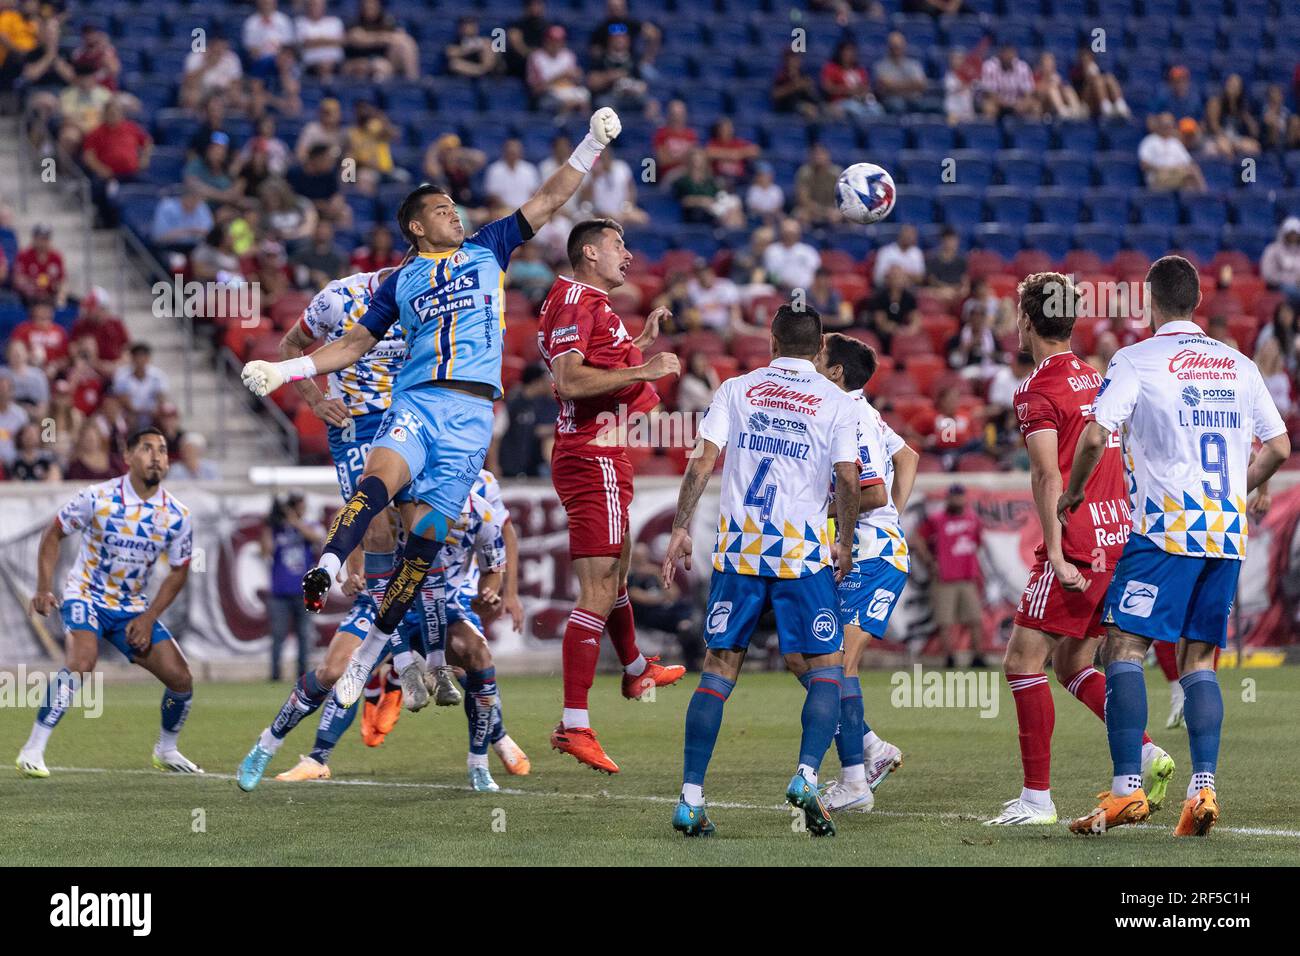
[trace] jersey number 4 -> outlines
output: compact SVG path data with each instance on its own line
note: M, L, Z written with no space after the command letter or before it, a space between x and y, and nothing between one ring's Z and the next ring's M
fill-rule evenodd
M761 519L765 521L769 520L772 512L775 495L777 491L775 482L764 484L774 459L770 457L765 457L760 461L753 478L746 492L743 502L745 506L760 508Z

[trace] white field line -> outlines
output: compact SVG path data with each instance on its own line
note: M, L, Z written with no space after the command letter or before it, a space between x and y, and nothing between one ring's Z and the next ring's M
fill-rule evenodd
M502 795L569 800L607 800L675 805L678 798L647 795L623 795L600 791L589 793L563 793L503 787L498 792ZM398 789L474 792L469 786L456 784L383 781L361 779L333 779L325 781L310 781L311 786L353 786ZM237 776L227 773L205 773L201 775L168 774L148 769L52 767L51 771L63 773L147 775L162 778L234 781ZM933 819L978 822L980 818L972 814L889 810L874 810L867 814L858 815L898 818ZM1214 833L1229 833L1246 836L1261 836L1300 839L1300 830L1270 828L1217 826ZM789 810L786 804L762 805L748 803L709 801L708 807L718 809L771 812ZM1166 829L1148 824L1141 824L1132 829ZM283 783L272 778L264 782Z

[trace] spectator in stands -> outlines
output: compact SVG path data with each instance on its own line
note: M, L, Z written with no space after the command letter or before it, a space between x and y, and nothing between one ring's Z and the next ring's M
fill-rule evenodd
M29 305L36 299L49 300L59 304L65 299L64 284L66 276L63 257L52 245L52 231L49 225L40 223L33 227L31 244L18 253L12 270L11 281L14 288Z
M1205 129L1207 135L1215 145L1217 154L1229 159L1245 155L1257 155L1260 151L1260 125L1248 101L1241 76L1234 73L1225 79L1222 89L1208 100L1205 111Z
M43 369L30 364L29 351L24 341L10 338L5 350L6 365L0 368L0 378L6 379L12 384L12 399L26 408L35 419L44 417L50 394L49 378Z
M106 411L103 421L120 421L121 435L115 435L114 449L124 448L126 437L132 429L121 412L121 402L115 395L112 402L104 402L106 379L99 371L96 347L94 337L84 337L73 340L69 345L68 359L58 373L59 379L70 387L73 404L84 415ZM115 440L120 437L120 444Z
M828 330L840 330L850 327L853 323L853 305L843 297L833 284L831 272L824 266L820 266L815 273L812 285L807 291L806 297L807 305L821 315L824 328Z
M798 112L807 119L815 119L820 115L821 94L813 77L803 71L803 54L788 48L783 55L781 66L773 80L771 95L773 109L781 113Z
M81 387L74 383L74 401L78 402L78 407L87 417L84 422L93 426L102 438L113 474L121 474L125 469L126 442L133 431L123 398L112 390L111 386L105 389L101 386L95 395L98 405L88 412L90 388L85 387L85 400L79 395Z
M195 247L189 261L190 268L194 279L200 282L212 282L223 276L230 277L239 275L241 268L239 258L233 251L233 242L229 227L223 223L213 226L203 241Z
M930 572L931 599L940 640L946 654L945 667L956 667L954 633L957 627L965 626L970 635L973 656L969 666L973 668L986 667L982 654L983 632L983 602L979 588L980 572L978 556L982 540L982 527L979 517L969 508L964 487L955 483L948 490L943 510L928 516L910 542L917 555Z
M911 13L922 13L937 17L956 14L963 12L964 0L905 0L904 11Z
M186 160L203 156L214 134L219 132L228 135L227 122L227 102L224 94L217 92L206 98L201 105L200 112L201 122L186 142Z
M179 96L180 105L186 108L193 108L201 102L218 95L229 96L238 103L241 95L242 64L238 55L231 47L229 40L224 34L216 30L209 30L206 37L206 47L188 53L184 63L182 84Z
M264 155L268 172L273 175L282 176L286 173L293 159L293 154L285 142L278 136L276 117L269 113L257 118L254 135L247 140L237 153L235 162L236 168L241 169L255 155ZM248 195L256 195L256 190L249 190Z
M545 297L556 277L555 273L542 257L542 248L536 243L530 242L521 246L510 260L506 279L507 287L517 289L529 299L530 303L539 304Z
M965 298L969 289L967 276L968 258L960 249L960 236L951 226L946 226L941 233L939 245L925 256L925 284L928 292L947 303Z
M103 108L113 96L112 92L97 82L94 68L86 64L75 68L71 84L64 89L59 98L59 108L62 121L58 135L59 146L70 155L77 155L84 136L101 122Z
M117 363L122 359L129 337L123 322L111 313L111 301L108 291L101 286L96 286L79 302L79 315L71 327L70 337L73 341L85 337L93 338L96 344L97 370L104 375L111 375L116 369Z
M918 329L917 300L910 288L911 284L906 273L901 265L896 265L887 272L872 294L864 303L857 317L857 326L872 332L880 339L883 351L887 354L891 349L893 337L901 332L912 331Z
M742 325L739 290L730 278L717 276L714 270L707 260L700 258L694 264L693 274L687 283L686 290L687 300L697 316L700 327L712 330L728 337L732 330Z
M393 233L390 227L378 222L370 229L367 244L354 249L350 259L349 267L352 272L371 272L400 265L403 258L401 251L395 248Z
M781 187L775 182L774 171L770 163L758 162L755 166L755 175L745 194L745 211L751 219L770 224L774 223L785 214L785 195Z
M767 249L775 242L776 227L765 225L752 230L749 246L736 251L731 264L730 278L735 282L741 294L742 308L747 312L755 299L777 293L765 267Z
M138 428L151 424L155 411L167 393L168 381L164 373L152 363L152 347L146 342L136 342L129 349L129 364L118 368L112 379L112 391L122 397L128 414L133 417L132 426Z
M312 234L319 218L316 205L307 197L298 195L285 179L272 178L262 185L260 196L265 238L287 243L306 238ZM234 252L233 237L230 251Z
M1283 87L1279 84L1270 84L1267 89L1265 103L1260 113L1261 135L1261 145L1268 150L1289 150L1300 149L1300 118L1287 106Z
M963 404L961 389L956 385L950 385L940 390L933 415L915 420L925 448L940 455L945 469L954 470L960 457L969 453L984 451L984 445L977 416L968 405Z
M330 220L337 228L346 229L351 225L352 214L342 192L336 161L327 145L319 143L309 149L306 162L290 169L286 179L293 192L310 200L318 216Z
M1131 119L1131 111L1125 99L1121 86L1113 73L1103 73L1087 39L1081 41L1076 53L1076 59L1071 71L1071 82L1082 101L1087 105L1092 116L1107 119L1114 117L1126 120Z
M202 155L189 160L184 167L183 182L186 188L196 190L213 209L223 204L239 204L243 198L240 186L235 182L230 170L229 150L230 138L225 132L214 132Z
M180 438L179 443L173 452L168 476L169 480L216 480L220 478L220 472L216 463L204 457L207 447L207 440L202 434L194 431L186 431Z
M484 178L484 192L493 216L505 215L522 206L539 188L542 181L537 166L525 159L521 141L515 137L506 141L503 147L502 157L488 166Z
M1080 120L1087 119L1089 114L1087 109L1072 86L1064 82L1058 70L1055 56L1049 51L1045 51L1040 55L1034 75L1035 93L1038 99L1041 113L1044 117L1056 117L1068 120Z
M589 50L592 61L597 61L606 51L614 35L621 34L626 35L631 45L640 53L653 53L661 45L662 33L655 24L629 16L627 0L607 0L605 17L594 26L589 39Z
M103 30L90 23L82 23L79 43L69 56L73 66L84 65L94 68L96 81L112 92L118 91L118 80L121 70L120 59L108 34Z
M949 52L948 64L943 80L943 110L948 123L954 125L975 120L975 85L980 72L969 64L967 55L957 48Z
M593 55L587 82L596 106L608 106L625 113L645 110L649 104L649 87L640 62L632 48L632 39L625 23L613 23L608 27L609 36L601 51Z
M847 118L859 124L883 113L883 109L872 93L868 71L859 64L857 48L853 41L848 38L841 40L820 73L820 85L828 110L833 116Z
M14 401L14 381L6 376L0 376L0 462L7 470L11 468L17 454L17 442L22 429L31 421L26 408Z
M384 112L368 101L360 100L355 105L355 122L347 131L347 144L346 155L355 162L358 190L370 196L376 192L380 181L407 182L410 174L395 165L391 144L401 142L401 133Z
M932 105L926 102L928 83L923 66L917 59L907 56L907 40L901 32L894 31L889 34L887 41L887 55L876 62L874 68L876 97L888 112L898 114L925 111Z
M632 549L632 561L627 582L627 591L638 626L666 633L674 637L680 647L682 663L691 671L699 671L704 655L704 642L700 635L700 612L696 602L676 581L667 586L663 585L658 563L653 560L648 545L639 541Z
M679 99L668 102L665 123L653 133L652 144L656 166L657 181L665 185L670 185L675 177L684 171L687 159L698 146L698 133L689 125L686 103Z
M712 365L707 353L698 350L691 353L679 383L676 395L677 410L687 415L703 414L707 410L720 383L719 375Z
M382 0L361 0L357 16L349 26L346 43L346 68L349 75L381 82L398 75L410 82L420 78L418 46L413 39L383 7Z
M268 622L271 639L270 680L279 681L281 677L281 658L284 642L290 630L297 636L296 678L300 680L307 671L314 630L312 619L301 601L301 577L313 564L316 547L324 540L323 529L306 518L306 499L301 493L292 492L282 501L274 500L261 540L261 553L270 563L270 591L267 603Z
M1018 427L1014 415L1014 395L1019 387L1034 369L1033 357L1029 352L1017 351L1013 356L1010 364L999 364L988 385L987 399L989 416L996 424L999 434L1005 432L1018 433Z
M28 318L14 328L10 336L12 340L21 342L27 347L31 362L48 373L53 373L68 355L69 338L64 328L54 322L54 305L48 298L34 298L28 304Z
M982 382L992 378L1003 358L993 331L994 315L990 315L982 301L972 300L974 307L964 319L957 333L949 339L945 347L948 365L964 377Z
M1272 340L1278 342L1280 354L1289 372L1294 375L1300 367L1300 355L1297 351L1298 338L1297 333L1300 327L1297 322L1298 314L1297 309L1288 301L1284 299L1275 306L1271 321L1262 326L1257 336L1254 348L1256 354L1265 343Z
M1203 191L1207 188L1201 171L1179 138L1172 113L1165 112L1159 115L1154 122L1154 129L1142 139L1138 148L1138 158L1149 189L1164 191L1182 189Z
M483 151L464 146L459 136L451 132L441 136L427 148L423 162L423 170L427 179L448 189L450 197L460 206L472 208L478 204L473 192L472 179L486 163L487 157ZM565 163L570 152L565 152L564 157Z
M310 240L295 250L288 258L294 275L294 283L298 288L315 292L343 274L345 259L335 242L335 230L328 220L321 219L317 223Z
M276 72L276 58L283 48L295 47L296 37L293 22L286 14L278 10L277 0L255 0L255 11L245 19L242 29L242 41L249 64L250 74L266 78Z
M292 278L289 268L288 260L283 244L272 240L264 240L258 245L253 261L253 271L249 279L258 285L262 309L271 309L281 296L292 289Z
M737 229L743 225L743 210L738 198L726 192L713 174L706 154L703 149L696 149L690 154L684 171L673 180L672 190L682 209L683 220L688 223L719 225Z
M1293 390L1293 382L1285 364L1278 340L1269 338L1257 351L1254 359L1266 386L1279 412L1284 418L1291 415L1295 410L1295 404L1292 396Z
M1278 229L1275 240L1265 247L1260 264L1260 275L1269 286L1283 293L1293 306L1300 307L1300 217L1288 215Z
M172 401L162 401L158 407L155 419L155 424L162 432L168 448L172 454L177 454L184 434L181 424L179 409Z
M823 146L818 144L810 147L807 160L797 171L794 182L795 196L795 217L805 225L837 224L841 220L836 199L836 184L841 171L839 167L831 162L830 152Z
M1020 58L1014 45L1008 43L1001 46L997 54L986 59L982 68L978 89L981 97L980 106L982 112L987 118L996 119L1008 115L1035 118L1041 114L1040 104L1035 92L1034 77L1026 61Z
M802 228L798 220L788 217L780 225L779 240L766 248L763 259L764 269L782 289L807 289L811 286L817 269L821 262L821 256L815 248L801 239Z
M546 30L551 24L545 13L545 0L526 0L523 16L511 23L507 30L507 45L506 58L508 73L522 79L525 75L527 60L533 51L541 47Z
M234 178L236 187L244 197L260 197L262 188L265 183L277 178L270 168L268 154L262 150L251 154L245 162L235 164L237 171Z
M342 20L338 17L327 13L325 0L306 0L304 11L294 22L294 34L301 53L302 69L327 82L340 71L344 62L345 29Z
M636 205L636 181L630 166L615 154L612 142L602 153L585 184L586 194L589 198L591 216L614 218L626 225L639 225L648 222L648 215Z
M524 369L520 383L512 389L506 400L507 427L499 442L498 458L503 477L535 477L548 474L551 449L554 442L555 425L559 410L548 373L542 365L534 363Z
M320 103L316 118L304 125L296 142L294 154L299 163L306 163L312 149L317 146L324 145L330 150L332 158L341 158L348 146L348 131L343 122L341 104L336 98L326 97Z
M1171 113L1179 123L1186 118L1199 120L1203 113L1204 101L1198 89L1192 85L1188 68L1182 65L1175 65L1169 69L1166 81L1152 104L1153 109L1148 118L1148 131L1154 131L1154 122L1161 113Z
M257 119L269 112L288 117L296 117L302 113L301 84L301 70L294 52L291 48L283 48L275 59L276 72L270 77L249 76L247 87L247 112L250 117Z
M1110 361L1122 345L1114 332L1109 329L1105 329L1097 334L1094 344L1093 354L1087 357L1089 364L1098 372L1104 374L1109 367Z
M51 395L47 419L49 427L43 437L49 438L50 449L62 467L70 459L77 435L86 415L75 405L72 384L64 378L55 378L51 384Z
M101 221L110 226L117 226L118 216L113 200L120 184L134 182L142 171L148 167L153 146L152 138L140 125L124 117L120 102L115 98L107 103L103 111L101 124L89 132L83 140L81 161L91 175L93 199L99 211Z
M93 420L88 420L83 423L78 432L70 462L66 470L66 478L71 481L90 482L105 481L119 476L121 472L115 465L114 458L110 450L109 439Z
M16 449L13 461L6 465L9 479L19 481L59 481L62 477L61 469L55 457L49 449L42 444L40 427L34 422L28 422L19 430L15 444Z
M469 78L477 78L496 72L501 64L490 40L479 32L479 24L476 17L467 15L458 18L456 39L444 48L448 70L452 75Z
M713 126L705 149L714 173L728 188L734 190L737 185L749 178L749 166L762 152L756 144L737 135L732 120L723 116Z
M917 228L910 224L904 224L900 229L895 241L884 246L877 253L873 268L873 283L877 285L896 267L900 269L908 286L921 284L926 277L927 267L925 256L917 243Z
M1227 316L1211 314L1207 320L1206 333L1208 337L1224 344L1233 349L1239 349L1239 344L1231 333Z
M569 111L585 112L590 106L591 94L584 85L584 74L573 51L567 47L565 27L553 23L546 31L542 46L530 55L527 66L527 82L538 106L545 111L562 117Z
M974 315L979 312L994 318L995 324L1003 312L1004 302L1002 298L998 296L985 276L979 276L971 284L970 295L962 304L960 316L962 323L972 321Z
M34 149L43 155L49 155L52 149L50 123L60 112L59 95L63 88L72 82L75 74L72 65L60 54L61 22L55 15L42 18L28 31L24 26L27 22L21 13L15 10L0 10L0 19L16 28L19 34L11 37L8 44L0 37L0 89L10 89L13 83L20 83L26 92L26 133Z

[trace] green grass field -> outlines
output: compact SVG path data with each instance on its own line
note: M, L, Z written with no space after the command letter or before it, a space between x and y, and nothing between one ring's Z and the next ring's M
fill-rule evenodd
M896 708L890 705L890 673L873 671L864 678L868 721L905 752L906 764L877 793L876 813L839 815L839 836L819 841L797 832L781 799L796 757L802 689L786 674L746 673L731 699L706 788L719 835L713 840L685 840L668 827L679 785L683 715L696 678L660 692L655 703L624 702L612 677L600 677L592 694L593 714L603 742L624 772L609 779L549 750L548 736L558 710L559 678L506 678L503 683L508 729L533 759L531 776L510 778L491 757L502 794L475 794L465 787L465 721L459 708L406 714L382 748L366 749L354 726L333 757L331 783L285 784L270 779L311 748L315 716L294 731L255 793L240 793L232 776L238 762L282 701L287 685L201 684L181 748L209 772L205 777L168 776L149 770L149 754L157 731L159 690L152 684L109 684L102 718L65 717L46 752L52 778L27 781L11 770L0 776L0 859L11 865L518 864L541 865L1294 865L1300 845L1296 782L1300 772L1294 720L1300 709L1300 668L1223 671L1227 723L1219 771L1225 816L1208 840L1173 840L1171 833L1188 773L1186 733L1162 729L1169 696L1157 672L1147 672L1155 737L1180 763L1169 802L1147 825L1093 838L1074 837L1062 826L998 831L979 825L1020 789L1013 704L1001 683L998 717L982 720L974 710ZM1087 811L1109 782L1110 768L1103 725L1056 685L1054 795L1062 818ZM28 733L33 711L9 709L0 721L0 753L10 762ZM829 780L839 769L832 749L822 775ZM1243 701L1243 681L1253 681L1255 701ZM199 810L207 832L193 832Z

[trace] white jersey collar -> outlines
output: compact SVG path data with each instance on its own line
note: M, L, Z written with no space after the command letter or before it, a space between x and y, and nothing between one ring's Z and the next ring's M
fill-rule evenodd
M782 369L787 371L804 372L815 372L816 368L813 362L805 359L790 357L781 357L772 360L769 364L769 367Z
M1203 335L1205 334L1199 325L1193 321L1187 320L1176 320L1165 323L1160 329L1155 332L1156 335L1190 334Z

